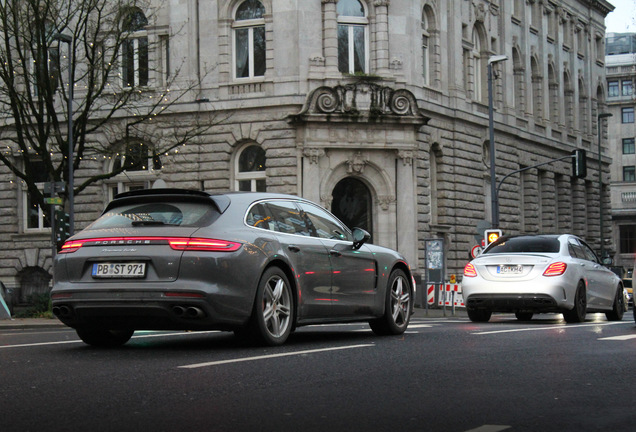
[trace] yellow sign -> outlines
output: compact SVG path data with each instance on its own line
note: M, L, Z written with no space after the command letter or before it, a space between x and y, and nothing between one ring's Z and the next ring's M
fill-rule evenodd
M489 230L485 230L485 246L487 246L496 241L501 237L502 233L503 232L499 229L487 229Z

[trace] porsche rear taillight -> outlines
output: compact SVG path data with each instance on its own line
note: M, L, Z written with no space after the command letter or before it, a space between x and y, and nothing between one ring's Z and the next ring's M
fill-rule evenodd
M241 248L241 244L236 242L230 242L221 240L200 238L169 238L168 241L172 249L179 250L197 251L230 252L236 251Z
M464 276L469 277L477 277L477 273L475 268L473 264L469 263L465 266L464 271Z
M564 274L567 268L567 264L562 262L557 262L549 265L545 271L544 270L543 276L550 277L555 276L559 276Z
M76 251L83 246L83 241L68 241L63 244L63 245L59 253L72 253Z
M115 238L98 238L67 241L62 247L59 253L73 253L83 247L90 246L139 246L162 245L169 245L173 250L186 251L230 252L240 250L242 243L215 239L178 237L117 237Z

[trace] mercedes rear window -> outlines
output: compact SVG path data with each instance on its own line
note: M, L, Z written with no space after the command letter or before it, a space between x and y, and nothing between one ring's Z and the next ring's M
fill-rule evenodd
M217 209L213 205L197 202L156 202L132 204L127 204L111 208L98 219L90 225L87 229L125 228L143 226L164 226L201 227L210 225L219 214Z
M558 253L560 250L560 241L556 238L534 237L515 237L513 238L505 239L500 242L493 245L484 252L486 254L511 253Z

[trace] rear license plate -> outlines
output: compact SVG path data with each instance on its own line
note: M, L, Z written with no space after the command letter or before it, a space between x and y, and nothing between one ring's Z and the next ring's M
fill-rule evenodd
M523 266L521 265L503 265L497 267L497 273L500 274L522 274L523 272Z
M141 278L145 277L146 263L138 262L129 262L125 263L93 263L92 276L95 278Z

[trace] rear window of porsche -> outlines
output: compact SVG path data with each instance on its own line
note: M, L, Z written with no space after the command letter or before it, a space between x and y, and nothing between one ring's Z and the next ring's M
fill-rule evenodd
M214 206L198 202L147 202L136 204L128 204L116 207L110 209L86 229L124 228L142 226L164 226L200 227L209 225L219 215L218 211Z
M558 239L554 238L516 237L518 238L511 238L501 242L487 249L484 253L490 254L505 253L558 253L560 250L560 243Z

